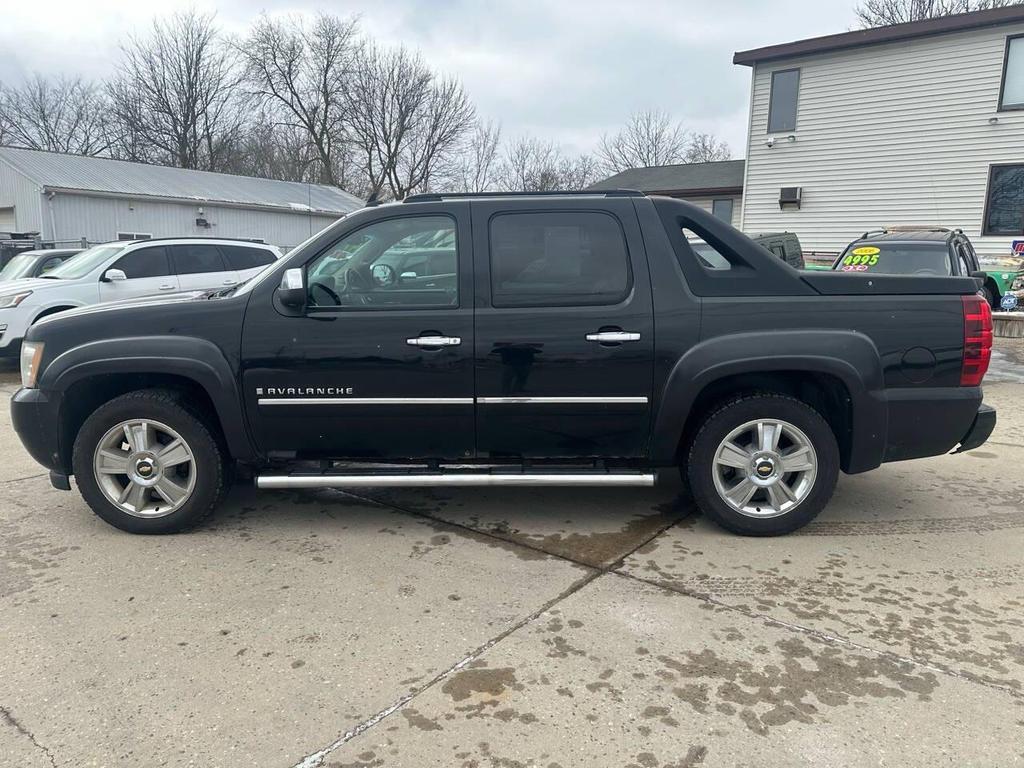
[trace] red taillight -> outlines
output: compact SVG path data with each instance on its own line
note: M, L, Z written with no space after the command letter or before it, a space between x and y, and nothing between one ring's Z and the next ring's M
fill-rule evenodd
M993 325L991 309L988 303L981 295L962 296L964 316L964 348L960 382L960 386L979 386L987 371L990 363L993 340Z

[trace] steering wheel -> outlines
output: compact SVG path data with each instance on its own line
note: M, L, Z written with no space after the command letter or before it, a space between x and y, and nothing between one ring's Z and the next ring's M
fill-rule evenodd
M341 297L331 288L320 282L310 282L310 293L312 293L314 289L320 289L328 295L336 306L341 306L342 302Z
M364 291L369 290L371 286L365 275L355 267L350 267L344 270L344 276L346 288L348 290Z

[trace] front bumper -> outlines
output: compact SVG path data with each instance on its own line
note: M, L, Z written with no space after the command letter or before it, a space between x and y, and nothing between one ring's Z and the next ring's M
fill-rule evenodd
M959 447L953 452L957 453L972 450L980 446L986 442L993 431L997 421L996 409L983 403L979 408L974 421L970 428L962 438Z
M52 472L64 475L71 475L70 452L62 450L62 432L60 425L58 405L41 390L22 388L15 393L11 401L11 413L13 425L22 443L33 459Z

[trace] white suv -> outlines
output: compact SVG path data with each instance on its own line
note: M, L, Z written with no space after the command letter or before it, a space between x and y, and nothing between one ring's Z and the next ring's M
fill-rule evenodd
M276 247L245 241L204 238L167 238L108 243L85 250L39 278L16 280L0 285L0 356L16 355L28 328L40 318L66 309L98 303L158 294L221 289L245 282L283 255Z

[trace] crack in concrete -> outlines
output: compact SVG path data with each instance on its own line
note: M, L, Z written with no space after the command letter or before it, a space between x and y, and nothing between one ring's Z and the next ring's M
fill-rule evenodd
M55 757L48 748L39 743L33 734L16 719L7 707L0 706L0 715L6 723L16 729L22 735L29 739L32 744L46 755L50 763L55 768L57 765Z
M14 483L46 477L48 477L48 473L43 473L39 474L22 477L4 480L0 480L0 484L7 484Z
M573 583L570 587L494 637L488 640L462 659L437 675L423 685L401 697L390 705L353 727L329 745L308 755L295 764L294 768L319 768L327 756L348 742L362 734L427 691L467 666L512 634L535 621L554 606L575 594L597 579L619 567L627 557L648 544L668 530L676 521L670 522L658 529L607 567L602 568L547 551L521 542L511 541L492 532L484 531L384 502L344 491L348 496L414 517L428 520L435 524L461 530L547 555L590 571L587 575Z
M318 768L327 756L348 742L370 729L414 699L474 661L507 637L535 620L560 602L574 594L606 572L599 569L588 567L592 572L573 583L570 587L494 637L479 646L455 664L438 674L425 684L401 697L392 704L353 727L329 745L307 756L295 764L294 768Z

